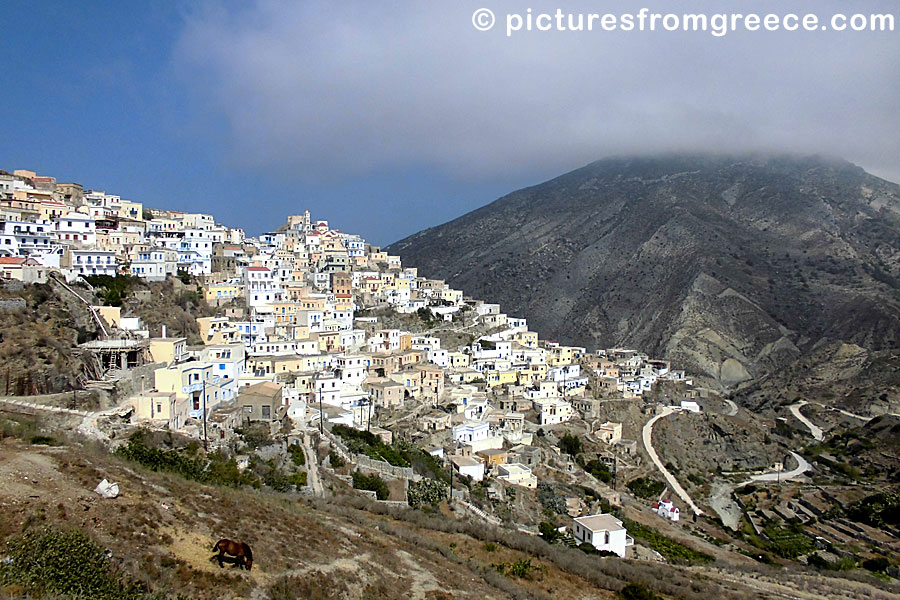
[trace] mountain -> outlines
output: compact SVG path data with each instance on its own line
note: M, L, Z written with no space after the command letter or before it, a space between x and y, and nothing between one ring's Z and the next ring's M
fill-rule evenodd
M845 161L812 156L766 156L662 155L653 157L604 159L533 187L522 189L446 224L420 232L387 247L424 276L443 279L473 297L501 303L505 313L528 318L530 327L551 339L592 348L627 346L672 359L675 363L726 388L789 365L823 343L838 340L875 352L900 345L900 186L878 178Z

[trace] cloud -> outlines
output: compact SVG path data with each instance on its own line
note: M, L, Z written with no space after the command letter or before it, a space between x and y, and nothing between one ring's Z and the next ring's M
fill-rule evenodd
M216 133L231 164L297 180L316 181L408 169L435 169L457 179L477 179L533 172L550 175L607 155L664 150L787 150L827 152L900 179L900 114L895 105L900 92L900 32L732 33L720 38L707 33L659 32L524 32L505 37L505 11L525 12L528 4L501 0L372 2L362 1L284 3L273 0L258 0L244 9L211 2L187 18L175 55L176 66L194 95L199 115L224 130ZM557 2L532 1L533 11L636 12L640 6L632 2ZM675 3L656 0L647 7L658 12L720 12L737 3L705 1ZM813 12L821 16L850 11L844 1L791 2L790 12ZM499 20L493 31L479 32L472 25L472 12L483 6L494 10ZM747 2L732 10L785 13L784 2ZM892 1L853 2L852 12L896 12Z

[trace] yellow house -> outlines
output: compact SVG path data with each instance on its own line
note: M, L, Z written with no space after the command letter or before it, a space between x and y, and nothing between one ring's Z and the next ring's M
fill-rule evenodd
M177 364L157 369L154 373L156 391L165 394L175 394L177 402L186 398L188 415L194 418L202 418L202 412L205 405L207 411L213 407L213 402L219 397L221 390L218 377L213 375L213 364L193 361Z
M537 348L538 342L538 333L531 331L524 332L520 332L515 335L514 340L522 346L529 348Z
M200 333L201 338L205 345L219 345L233 343L239 341L238 332L237 328L232 325L227 317L217 316L215 317L199 317L196 319Z
M185 355L187 348L187 342L186 338L180 337L174 338L151 338L149 341L149 349L153 362L160 363L170 364L174 361L180 361Z
M571 364L573 361L576 348L565 346L556 346L548 349L548 364L551 366L559 366Z
M485 380L488 386L492 388L503 385L512 384L516 384L518 379L518 371L508 370L510 371L494 371L490 372L485 375Z
M244 285L233 282L222 282L220 283L211 283L206 286L204 292L204 296L208 303L216 302L220 303L244 296Z
M126 200L121 200L118 216L122 218L141 220L143 219L143 208L142 203L139 203Z
M449 366L453 368L465 368L469 367L470 363L470 355L460 352L450 352L448 356L449 360Z
M106 322L115 327L119 327L121 319L121 307L105 306L95 306L94 309Z
M131 398L132 405L134 410L135 417L140 421L150 420L155 421L164 421L172 428L177 428L172 421L176 418L179 412L187 412L179 410L176 393L151 392L147 394L142 394ZM183 397L182 402L186 408L187 403L187 399Z
M442 290L441 291L441 299L447 301L457 304L462 301L463 291L447 288Z
M52 220L58 218L70 210L64 203L54 200L42 200L39 205L40 219L47 220Z

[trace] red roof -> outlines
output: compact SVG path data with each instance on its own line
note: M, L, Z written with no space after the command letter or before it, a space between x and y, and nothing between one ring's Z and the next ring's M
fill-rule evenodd
M268 271L270 270L266 267L247 267L248 272L249 271Z
M25 262L25 257L0 257L0 265L19 265Z

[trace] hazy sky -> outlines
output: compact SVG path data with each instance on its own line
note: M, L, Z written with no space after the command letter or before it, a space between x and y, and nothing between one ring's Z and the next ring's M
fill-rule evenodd
M840 155L882 176L900 181L900 32L728 33L724 38L698 32L522 32L506 37L505 14L511 11L636 12L643 6L657 12L813 12L827 19L835 12L899 13L896 1L818 2L715 1L679 2L448 0L298 2L253 0L248 2L112 3L89 10L74 2L5 2L0 107L3 130L0 169L29 168L160 207L213 212L220 220L255 233L281 225L285 215L307 209L346 231L359 232L375 243L387 243L455 217L522 186L533 184L606 156L668 150L790 150ZM499 19L494 29L482 33L472 26L472 12L486 6Z

